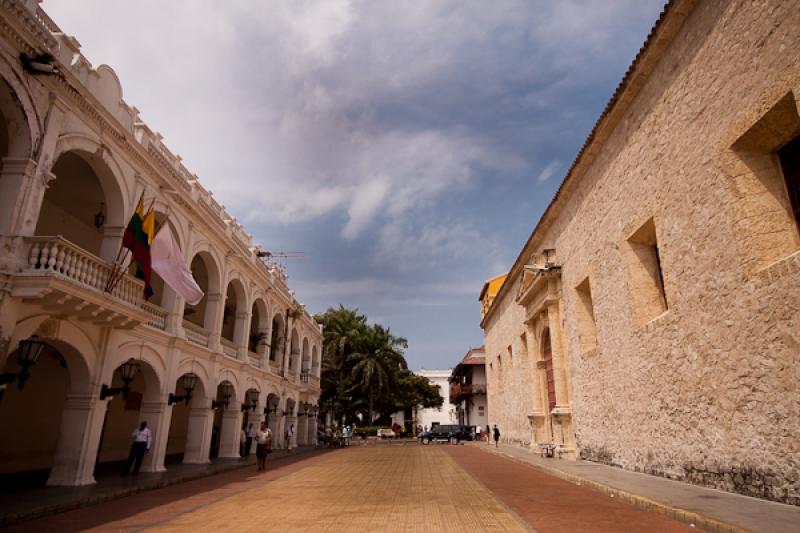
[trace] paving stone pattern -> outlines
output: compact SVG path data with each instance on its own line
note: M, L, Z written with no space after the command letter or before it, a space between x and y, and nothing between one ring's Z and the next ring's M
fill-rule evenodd
M281 479L260 486L154 527L149 531L220 531L225 529L239 531L358 531L407 532L420 531L463 532L478 531L521 532L530 530L520 519L482 485L462 469L439 447L410 446L371 447L334 454L314 465Z

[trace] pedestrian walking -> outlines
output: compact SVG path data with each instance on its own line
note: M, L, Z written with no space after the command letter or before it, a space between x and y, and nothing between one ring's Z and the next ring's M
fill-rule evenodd
M475 440L479 442L481 441L483 437L482 434L482 426L478 425L475 429L476 435Z
M487 424L485 432L487 444L490 444L491 442L491 433L490 426Z
M128 475L133 465L133 475L138 475L144 455L149 451L152 439L151 432L147 425L147 421L142 421L139 427L132 432L133 442L124 468L123 475Z
M272 435L271 430L267 427L265 422L261 422L259 430L256 431L254 435L256 442L257 471L265 471L265 463L269 452L270 454L272 443Z
M242 427L240 433L240 457L244 457L245 453L245 446L247 438L246 435L246 431L244 427Z
M247 458L250 455L253 441L255 436L255 429L252 423L248 427L246 434L246 437L244 454Z
M495 423L493 430L493 434L496 447L498 447L498 443L500 438L500 431L496 424Z

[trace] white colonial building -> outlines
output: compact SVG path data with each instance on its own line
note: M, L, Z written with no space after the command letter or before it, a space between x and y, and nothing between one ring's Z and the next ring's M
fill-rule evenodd
M140 120L137 110L123 100L119 81L110 66L92 67L75 39L64 34L34 1L0 1L0 384L3 389L0 404L0 475L35 471L49 473L48 485L93 484L96 465L126 459L134 426L146 419L155 436L143 470L162 471L166 462L205 463L212 457L238 457L240 428L266 418L281 446L285 427L294 424L296 445L311 444L316 434L315 406L319 395L321 330L288 288L285 274L275 264L265 263L251 237L162 143L161 137ZM145 303L142 282L127 274L110 294L104 290L128 220L141 196L156 209L158 223L168 225L205 296L191 307L154 275L155 297ZM21 389L19 376L30 374Z

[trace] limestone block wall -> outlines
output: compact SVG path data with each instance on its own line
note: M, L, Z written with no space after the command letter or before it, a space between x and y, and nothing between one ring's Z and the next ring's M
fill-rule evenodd
M577 443L582 457L634 470L800 505L800 284L800 259L796 228L771 245L769 261L753 261L753 236L763 234L759 211L747 210L765 200L756 194L758 180L752 177L751 192L736 182L748 176L730 172L720 160L730 156L729 148L792 90L794 105L800 98L800 74L796 50L800 49L800 13L788 2L700 2L636 100L579 183L569 193L570 198L543 239L554 239L563 271L565 322L571 366ZM644 260L637 274L630 239L652 219L662 272L665 303L653 302L652 263ZM581 347L578 321L580 302L576 288L589 276L596 323L597 348ZM789 218L774 190L770 227L776 228ZM778 135L787 141L797 134L795 118L788 117Z
M530 445L532 437L531 425L528 416L533 411L533 374L529 359L520 337L524 331L523 325L524 311L522 307L516 304L511 296L494 302L497 307L485 327L485 347L488 414L489 425L497 424L501 432L501 441L526 446ZM508 294L516 294L517 290L518 280L514 280L514 285Z
M800 133L800 31L800 13L791 2L768 1L756 2L711 0L697 3L672 40L655 43L662 56L649 75L628 80L640 90L611 130L601 130L588 149L590 161L562 189L559 200L519 258L526 263L545 248L554 248L561 269L563 324L569 363L575 439L580 457L620 467L796 505L800 504L800 234L791 214L775 151ZM509 290L502 289L485 324L490 423L497 421L508 441L524 443L531 436L525 414L531 401L530 370L520 358L507 365L507 347L514 344L523 330L523 308L514 302L519 282L518 275ZM500 378L498 354L513 374Z

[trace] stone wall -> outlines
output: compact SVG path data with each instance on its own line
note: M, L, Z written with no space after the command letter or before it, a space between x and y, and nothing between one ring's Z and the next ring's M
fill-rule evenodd
M581 457L633 470L793 504L800 504L800 244L783 191L774 182L779 170L774 151L800 132L797 103L800 98L800 70L798 63L800 13L791 2L699 1L618 123L588 167L564 189L565 200L533 241L553 245L562 268L564 327L571 374L572 403L577 444ZM487 365L523 330L522 318L512 290L503 292L486 324ZM523 407L530 396L524 385L528 370L523 365L501 388L490 369L490 415ZM653 301L657 284L647 288L647 277L655 274L653 259L634 258L632 241L652 244L639 231L652 222L663 282L664 303ZM596 330L596 346L581 345L579 286L589 277ZM524 425L509 413L510 436L517 439Z

